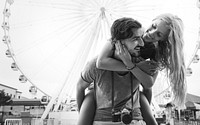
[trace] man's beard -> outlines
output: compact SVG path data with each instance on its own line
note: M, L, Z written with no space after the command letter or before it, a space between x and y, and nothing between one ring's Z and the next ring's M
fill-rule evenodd
M138 52L134 52L130 55L133 57L139 57L140 55L140 51L136 51Z

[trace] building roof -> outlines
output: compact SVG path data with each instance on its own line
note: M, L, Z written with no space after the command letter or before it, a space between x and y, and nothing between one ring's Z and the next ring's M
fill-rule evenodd
M187 108L188 109L193 109L200 110L200 104L194 103L196 102L187 101L185 104L185 105Z
M190 105L190 103L193 103L200 104L200 96L195 95L188 93L187 92L185 103L188 103L185 105ZM167 104L159 104L159 106L164 108L164 106L165 108Z
M5 85L0 83L0 86L3 86L11 89L18 90L16 88Z
M18 90L15 92L19 93L23 93L21 91Z
M186 98L186 102L191 101L189 102L194 102L200 104L200 96L195 95L187 93Z
M43 103L41 103L40 99L13 99L11 103L8 105L13 105L11 106L17 105L30 106L34 106L47 105Z
M23 92L20 91L16 88L2 84L0 82L0 86L1 86L15 90L16 90L16 92L21 94Z

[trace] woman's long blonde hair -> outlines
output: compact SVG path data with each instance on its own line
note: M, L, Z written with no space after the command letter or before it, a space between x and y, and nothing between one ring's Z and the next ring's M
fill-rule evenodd
M159 61L162 64L163 68L166 68L167 74L169 78L172 90L173 96L174 97L173 100L174 103L179 106L183 106L184 104L187 92L186 77L186 68L185 64L183 48L184 44L183 35L183 24L182 20L178 17L174 15L170 14L162 14L158 16L154 19L159 19L165 22L168 26L170 31L169 30L169 34L165 41L159 41L158 44L158 55Z

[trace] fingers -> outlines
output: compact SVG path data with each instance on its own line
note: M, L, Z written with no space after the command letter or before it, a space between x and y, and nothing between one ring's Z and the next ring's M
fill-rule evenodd
M115 46L118 56L119 55L122 53L121 49L119 45L119 41L116 41Z
M121 53L125 52L123 51L123 47L120 41L117 42L120 52Z
M123 46L119 40L117 40L115 44L116 49L120 55L121 54L124 52L123 47Z
M147 60L146 62L150 65L157 66L158 64L158 63L152 60Z
M145 59L141 57L138 57L139 62L140 61L144 61Z
M117 41L115 44L115 48L118 53L119 51L119 47L117 43Z
M126 55L130 53L129 52L127 48L126 49L125 45L121 45L123 46L123 51Z
M153 75L159 71L155 69L151 69L150 71L150 75Z

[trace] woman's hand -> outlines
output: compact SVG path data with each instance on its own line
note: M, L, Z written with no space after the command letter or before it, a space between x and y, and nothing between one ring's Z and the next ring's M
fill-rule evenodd
M138 63L137 62L137 67L141 69L143 71L152 76L153 75L156 73L157 73L159 65L158 67L158 63L152 60L145 60L147 61L142 61Z
M125 45L122 45L120 41L119 40L115 43L116 53L123 62L125 65L125 66L130 67L132 67L133 63L132 62L132 58Z

